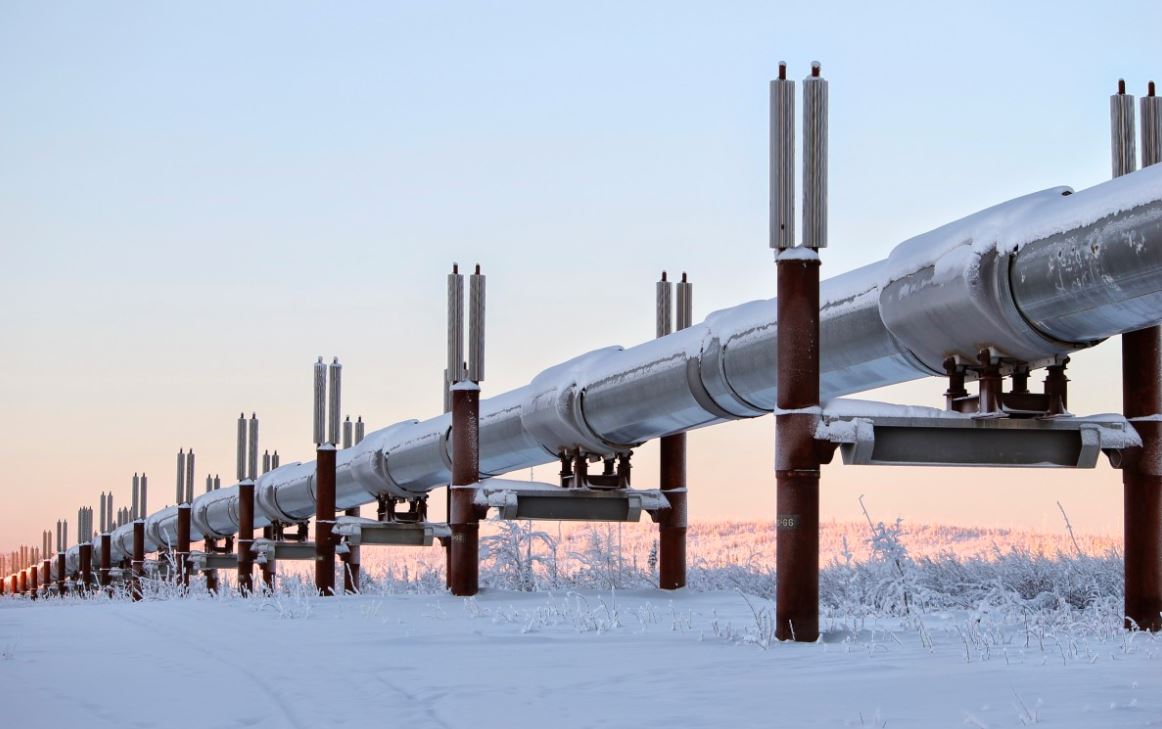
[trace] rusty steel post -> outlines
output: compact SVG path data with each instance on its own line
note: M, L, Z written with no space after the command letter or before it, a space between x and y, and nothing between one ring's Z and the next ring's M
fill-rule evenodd
M218 579L218 573L216 569L204 569L207 591L211 594L216 594L219 588ZM205 538L203 550L207 555L212 554L216 554L218 550L217 540L210 538Z
M63 596L67 594L66 556L63 551L58 553L57 558L57 579L58 595Z
M273 593L275 584L276 562L272 556L268 556L266 560L260 566L260 571L264 588L269 593ZM272 526L265 526L263 529L263 539L271 539L274 537L274 530Z
M38 596L38 569L36 565L32 565L25 570L28 575L28 588L30 599L36 600Z
M659 588L669 590L686 587L686 545L687 523L686 466L686 433L663 437L660 441L660 487L670 504L670 508L661 512L659 516L659 548L658 552Z
M659 441L660 466L659 473L659 484L671 507L660 512L657 519L659 534L658 551L659 589L671 590L686 586L686 543L687 521L686 464L686 433L679 433L663 437ZM671 332L671 310L676 308L676 331L691 326L690 285L684 272L678 285L677 307L671 305L671 284L667 281L666 273L662 272L661 279L657 284L656 336L663 337Z
M111 549L111 536L108 532L100 535L101 553L99 563L99 585L111 594L110 585L111 587L111 557L110 553Z
M27 570L23 568L19 573L19 586L18 591L22 594L27 594L28 583Z
M189 503L184 503L178 505L177 516L177 545L175 558L179 584L183 590L189 586L189 564L190 548L191 508Z
M238 507L239 511L239 523L237 543L238 567L238 590L243 595L249 595L253 589L253 554L252 549L254 538L254 482L249 480L243 480L239 485Z
M348 544L348 551L343 557L344 593L357 593L360 588L360 549L358 545ZM360 507L353 507L344 511L345 516L354 517L360 517Z
M479 551L479 519L474 501L476 490L475 485L479 479L479 435L478 426L479 404L479 388L472 382L461 382L452 387L452 468L450 528L452 532L449 566L452 595L470 596L478 593Z
M143 598L142 587L142 581L144 574L144 561L145 557L144 544L144 522L141 518L133 522L132 569L131 593L133 601L139 601Z
M819 483L820 463L815 442L815 432L819 417L819 280L820 262L818 258L790 257L783 253L777 261L778 293L776 305L778 321L777 356L776 471L777 487L776 608L776 634L778 639L812 642L818 638Z
M335 498L336 456L337 450L333 444L327 443L319 447L317 453L316 470L315 549L315 586L318 593L324 596L335 595L335 545L333 537L333 530L336 514Z
M1131 452L1123 459L1122 474L1124 496L1125 622L1128 629L1134 627L1155 632L1162 630L1162 422L1155 420L1134 420L1158 415L1162 410L1162 337L1159 326L1122 335L1123 410L1142 440L1142 447Z
M83 595L87 595L93 583L92 566L92 545L89 541L80 545L78 550L79 564L79 568L81 580L81 591Z

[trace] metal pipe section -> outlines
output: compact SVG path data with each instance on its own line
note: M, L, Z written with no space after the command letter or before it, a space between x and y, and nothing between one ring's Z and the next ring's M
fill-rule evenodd
M246 480L247 476L246 470L247 436L247 422L243 413L241 413L237 422L236 439L236 477L239 482ZM316 365L316 378L317 380L318 365ZM315 407L318 408L317 402Z
M1076 193L1059 187L998 205L900 244L886 260L823 281L820 296L820 395L824 399L943 373L943 361L953 353L976 358L981 342L993 342L1001 353L1035 367L1047 365L1105 338L1154 325L1162 319L1162 166L1157 165ZM777 301L765 299L716 312L690 327L628 349L608 346L546 369L525 386L479 402L479 474L490 476L556 461L563 450L612 455L653 439L730 419L761 416L776 407ZM451 416L443 414L424 421L405 421L376 431L337 456L335 494L338 509L374 502L377 495L414 499L452 480ZM275 468L258 479L253 525L306 519L315 512L314 465L292 463ZM234 485L194 499L192 538L229 536L240 529L241 489ZM176 542L176 510L164 509L146 518L146 550L153 551ZM93 531L82 527L78 541L87 542ZM112 548L116 557L121 540L117 531Z
M341 384L341 375L342 367L336 356L328 369L328 414L329 422L327 442L333 445L338 445L340 441Z
M1124 80L1118 80L1118 92L1110 96L1111 144L1112 176L1116 178L1133 172L1136 168L1137 158L1135 140L1134 96L1126 94Z
M453 269L447 279L447 292L448 300L447 304L448 316L447 379L449 384L453 384L462 380L464 354L463 343L463 275L459 273L458 264L453 264Z
M485 361L485 288L486 278L481 272L481 267L477 263L474 274L469 277L469 334L468 367L467 380L478 383L484 381Z
M190 504L193 500L193 488L195 469L195 455L192 447L188 452L186 462L186 473L184 481L185 490L183 503Z
M185 457L184 449L180 449L177 458L177 470L175 503L180 504L184 502L185 488L184 484L186 472Z
M780 62L778 78L770 83L770 141L769 192L770 248L779 249L793 246L795 242L794 215L794 170L795 84L786 78L786 62Z
M661 338L673 332L672 299L672 283L667 280L667 273L663 271L659 280L656 284L656 338Z
M1149 81L1147 95L1141 98L1140 103L1141 151L1141 166L1144 168L1162 161L1162 97L1156 96L1155 82Z
M819 62L812 62L811 75L803 81L803 223L802 245L817 249L827 246L827 170L828 148L828 83L821 76L821 68Z
M249 422L248 437L248 464L246 478L252 481L257 480L258 476L259 421L253 412Z
M327 367L321 355L314 365L313 410L313 439L317 447L325 441L325 406ZM240 469L238 477L240 481L244 478L245 474ZM239 462L242 463L242 453L240 444Z

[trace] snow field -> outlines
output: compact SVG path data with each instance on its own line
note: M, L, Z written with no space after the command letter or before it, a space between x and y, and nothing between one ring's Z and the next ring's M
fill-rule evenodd
M690 589L670 593L653 589L652 530L598 526L564 530L533 524L490 524L481 578L486 589L474 599L454 598L444 592L439 550L364 550L365 592L326 599L313 596L309 580L285 569L277 593L242 599L228 589L211 598L198 583L181 599L172 583L149 582L145 602L133 604L124 597L43 601L0 598L0 697L13 727L103 726L228 727L406 726L411 727L944 727L1101 727L1162 726L1162 637L1121 630L1121 559L1106 540L869 523L825 526L821 593L823 637L813 645L775 642L770 526L756 522L697 526L691 533Z

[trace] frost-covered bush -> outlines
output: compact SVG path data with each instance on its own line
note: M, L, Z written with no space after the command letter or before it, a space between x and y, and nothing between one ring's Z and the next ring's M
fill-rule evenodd
M1076 537L1070 530L1059 536L875 521L865 511L865 522L821 524L820 600L825 622L834 627L856 627L881 617L897 617L923 631L924 615L954 612L971 616L964 628L966 650L988 651L991 626L1002 622L1026 624L1030 641L1051 631L1071 630L1080 623L1120 631L1123 561L1112 539ZM651 588L657 584L657 529L652 523L616 525L492 521L482 523L480 584L488 589L561 593ZM775 528L768 522L714 522L691 524L688 534L687 590L738 592L752 600L758 616L775 597ZM437 546L429 548L379 547L362 550L362 594L441 594L445 589L445 550ZM310 614L306 602L314 593L311 563L280 563L276 595L255 594L254 600L288 618ZM219 570L221 588L216 596L207 596L204 577L193 577L188 591L176 582L172 568L164 579L159 575L142 582L145 600L186 599L238 600L230 570ZM130 600L127 586L119 584L106 599Z
M559 586L557 551L556 541L546 532L533 530L532 522L522 521L498 521L496 533L480 539L480 557L486 586L516 591L529 592L539 589L552 589Z

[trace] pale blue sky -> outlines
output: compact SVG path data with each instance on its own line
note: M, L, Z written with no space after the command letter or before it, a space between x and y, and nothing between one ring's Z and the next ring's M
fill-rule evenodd
M697 314L774 294L774 271L767 245L767 83L783 58L797 78L818 58L831 82L831 247L824 253L825 276L880 258L899 240L995 202L1052 185L1088 186L1109 177L1107 97L1119 75L1139 94L1153 73L1162 81L1159 3L819 3L614 3L502 5L434 3L3 3L0 7L0 450L4 498L22 508L0 510L0 549L26 538L110 487L123 503L134 469L153 474L156 507L172 492L172 453L193 444L200 470L232 474L233 420L242 408L263 416L263 444L300 458L309 456L309 366L316 354L338 354L346 364L347 408L377 426L437 411L443 341L443 276L452 260L483 263L490 278L488 394L518 385L562 358L607 344L634 344L653 335L652 284L661 268L690 271ZM1121 506L1116 474L1045 474L1014 498L1015 475L997 471L998 485L933 495L924 483L951 472L832 469L823 508L838 519L856 514L855 494L866 492L884 517L1038 526L1056 517L1055 499L1075 500L1082 528L1119 529ZM747 499L773 507L770 418L694 434L691 459L692 518L756 515ZM1072 402L1077 410L1117 409L1116 346L1078 358ZM932 403L943 387L936 380L895 390L898 398ZM1018 501L1012 510L979 506L993 497ZM652 477L644 453L638 479Z

